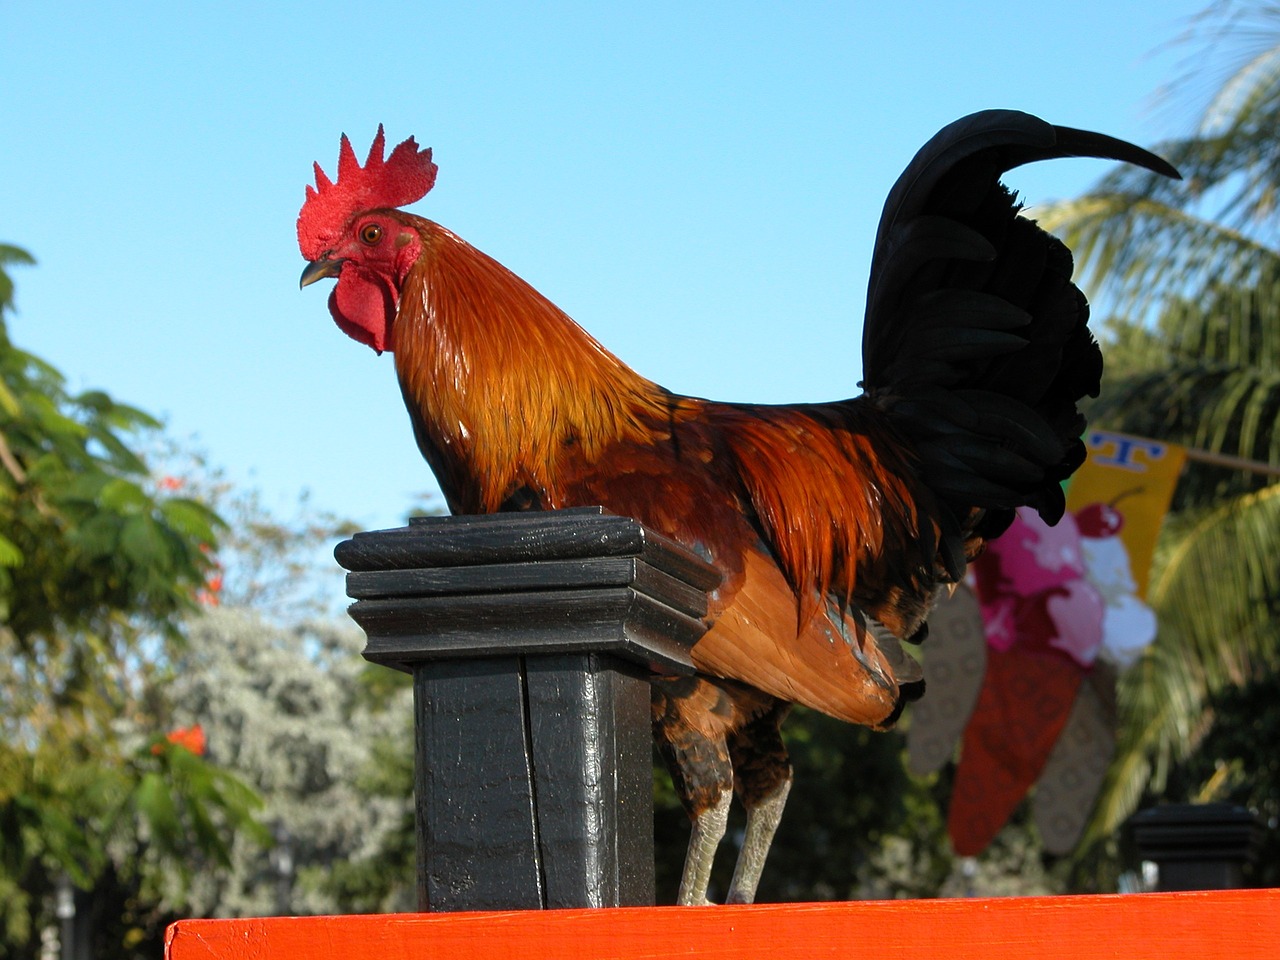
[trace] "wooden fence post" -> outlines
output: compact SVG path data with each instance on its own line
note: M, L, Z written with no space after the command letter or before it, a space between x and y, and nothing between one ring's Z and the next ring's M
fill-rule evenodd
M406 527L357 534L334 551L348 575L351 615L367 634L366 659L412 672L415 692L416 762L415 779L419 906L431 911L648 905L654 897L649 671L692 672L688 651L705 629L706 593L720 582L715 568L633 520L588 509L415 519Z
M1263 827L1254 815L1242 807L1227 803L1171 804L1154 807L1135 814L1129 821L1135 844L1142 859L1156 862L1159 872L1157 890L1164 891L1234 889L1244 886L1243 868L1255 858L1263 836Z

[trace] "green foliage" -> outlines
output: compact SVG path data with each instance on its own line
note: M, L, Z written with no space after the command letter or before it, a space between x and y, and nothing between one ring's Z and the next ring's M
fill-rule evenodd
M1116 171L1086 196L1055 208L1040 219L1067 237L1092 284L1095 306L1111 310L1105 390L1091 414L1099 425L1280 466L1280 220L1275 215L1280 186L1274 159L1280 138L1280 3L1218 2L1208 7L1189 37L1197 54L1188 60L1188 78L1201 79L1216 63L1230 66L1190 136L1157 146L1185 175L1179 183L1128 170ZM1158 548L1149 597L1161 624L1155 645L1119 682L1121 729L1118 748L1090 834L1096 842L1111 835L1137 806L1154 798L1187 799L1201 792L1188 786L1188 776L1219 777L1217 764L1203 761L1221 743L1238 760L1242 755L1234 725L1251 722L1240 710L1242 692L1273 683L1280 656L1280 623L1275 615L1280 588L1280 490L1271 476L1191 462L1183 476ZM1264 769L1235 766L1239 795L1258 797L1257 783L1275 784Z
M199 451L167 441L154 455L163 483L201 504L212 504L227 523L219 531L217 561L221 582L217 601L226 606L258 610L279 624L293 624L335 613L335 598L346 603L331 552L336 543L358 531L350 520L315 508L305 490L284 515L267 505L257 490L237 487ZM186 516L173 517L174 524L188 523ZM198 514L190 522L200 523Z
M276 624L253 610L222 607L211 610L190 625L188 641L163 688L179 723L201 721L208 736L210 755L250 783L266 803L261 819L288 841L296 881L287 898L279 887L270 852L248 835L237 836L230 849L226 870L204 870L188 885L168 884L165 902L196 915L363 912L412 908L415 885L412 807L412 700L406 675L364 663L359 654L363 639L352 623Z
M152 489L146 464L135 452L143 437L158 426L152 417L97 390L71 395L56 368L10 343L5 322L14 290L4 266L33 262L27 253L0 245L0 843L0 951L15 957L36 955L40 928L51 923L52 891L63 877L85 890L110 873L141 890L160 866L186 877L192 858L226 859L230 832L252 828L253 794L224 771L162 739L168 718L144 698L147 677L179 641L181 620L192 612L211 565L208 555L221 522L207 506ZM100 949L114 953L135 933L116 927Z
M1150 319L1172 294L1200 302L1202 293L1217 286L1229 289L1260 289L1274 285L1280 238L1280 221L1276 220L1277 188L1273 160L1277 122L1280 118L1280 4L1257 0L1220 0L1207 8L1184 40L1190 48L1185 75L1170 88L1189 100L1189 93L1220 65L1227 71L1213 95L1199 110L1195 131L1190 136L1161 143L1156 149L1179 169L1184 179L1176 182L1135 168L1119 168L1085 196L1053 208L1039 218L1068 239L1101 306L1126 317Z
M757 894L760 902L774 902L1056 893L1065 890L1066 864L1052 870L1042 864L1039 844L1021 816L1019 824L1003 832L980 862L958 860L951 851L944 819L950 771L921 780L906 773L905 743L899 734L876 732L797 707L783 728L795 771L794 785ZM689 835L688 821L658 760L655 778L658 903L674 902ZM733 805L727 836L713 871L711 895L714 900L727 890L745 820L737 804Z
M1229 288L1216 284L1196 298L1172 297L1153 324L1114 318L1107 328L1108 374L1103 393L1091 412L1096 420L1119 425L1131 432L1265 463L1280 463L1280 281L1254 288ZM1268 477L1239 470L1196 464L1178 487L1176 505L1180 510L1212 507L1226 498L1256 491L1270 481Z
M760 891L761 900L853 899L863 895L864 888L884 888L887 870L879 857L889 837L909 838L912 866L894 876L895 895L910 895L907 890L934 891L949 872L939 817L927 791L905 773L903 740L899 735L879 733L808 711L796 710L784 729L797 776Z
M129 446L140 432L157 427L155 419L96 390L72 396L54 367L11 345L3 320L11 301L0 301L0 522L0 609L9 639L28 655L60 653L65 638L87 633L105 641L121 614L139 620L147 629L171 630L175 615L188 609L209 565L200 547L210 545L218 519L198 502L160 497L147 490L148 468ZM0 291L13 290L7 277Z
M1215 720L1196 751L1170 773L1167 792L1172 798L1199 802L1222 801L1239 804L1257 813L1267 829L1248 881L1256 886L1280 887L1280 767L1280 756L1273 747L1280 739L1280 673L1273 672L1240 686L1225 688L1206 704Z
M1193 662L1202 673L1205 685L1212 690L1241 685L1280 668L1280 637L1276 626L1280 602L1280 485L1272 485L1258 492L1239 496L1208 512L1196 515L1194 525L1180 531L1175 546L1168 552L1151 593L1151 600L1166 617L1170 630L1177 631L1182 648L1194 651ZM1236 576L1226 591L1222 582L1223 570Z
M12 309L14 298L14 285L5 268L15 265L35 265L35 260L29 253L22 249L11 245L0 243L0 312ZM0 393L0 405L12 408L15 404L15 400L11 397L6 400Z

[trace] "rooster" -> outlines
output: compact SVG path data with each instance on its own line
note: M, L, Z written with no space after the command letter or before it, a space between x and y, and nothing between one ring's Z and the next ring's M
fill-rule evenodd
M726 899L751 903L793 778L779 726L796 702L849 722L887 729L923 690L920 667L900 643L921 641L936 593L960 581L968 564L1027 505L1054 523L1065 510L1060 483L1083 461L1081 398L1098 393L1102 362L1066 247L1023 216L1000 176L1021 163L1066 156L1109 157L1177 177L1164 160L1123 141L1008 111L986 111L946 126L920 151L890 192L874 247L863 334L864 393L850 400L789 406L723 403L674 394L629 368L525 281L442 226L399 209L424 197L437 177L431 153L409 137L386 156L381 126L363 167L344 135L334 181L317 165L297 222L304 285L336 277L328 308L342 331L378 352L391 351L418 445L454 514L596 505L635 518L710 560L724 577L711 599L708 631L691 650L697 675L652 677L652 730L693 826L678 901L705 904L711 867L735 791L747 810L746 833Z

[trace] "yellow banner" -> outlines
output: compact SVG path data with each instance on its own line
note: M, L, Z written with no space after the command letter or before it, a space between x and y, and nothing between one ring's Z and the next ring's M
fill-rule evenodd
M1180 445L1104 431L1091 431L1084 437L1088 452L1088 459L1071 480L1067 492L1067 509L1076 517L1082 537L1097 538L1118 536L1126 549L1138 595L1145 598L1155 543L1185 459L1185 451Z

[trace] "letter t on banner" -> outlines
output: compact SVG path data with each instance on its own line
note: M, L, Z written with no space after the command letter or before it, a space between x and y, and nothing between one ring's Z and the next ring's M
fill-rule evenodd
M1103 431L1090 431L1085 438L1088 454L1086 462L1072 478L1067 493L1067 508L1076 518L1084 537L1117 536L1125 548L1138 596L1146 597L1154 546L1186 457L1184 449L1179 445Z

